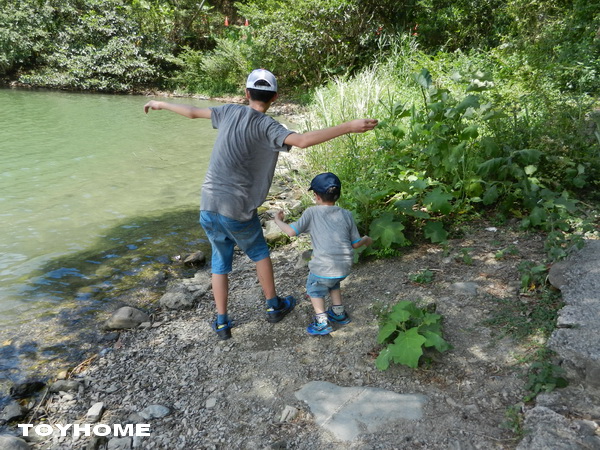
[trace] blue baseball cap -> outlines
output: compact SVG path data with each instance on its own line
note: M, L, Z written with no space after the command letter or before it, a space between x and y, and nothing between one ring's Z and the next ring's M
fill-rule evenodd
M327 193L329 189L333 188L337 188L338 191L341 191L341 182L339 178L334 174L330 172L325 172L327 173L322 173L313 178L309 190L319 193Z

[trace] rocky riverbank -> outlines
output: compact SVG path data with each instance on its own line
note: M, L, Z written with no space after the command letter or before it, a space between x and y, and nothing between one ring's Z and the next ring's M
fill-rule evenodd
M10 435L23 437L17 423L29 423L27 442L16 438L0 438L0 448L67 449L315 449L483 449L600 448L597 411L560 400L560 390L543 397L542 411L533 402L524 403L527 361L534 349L530 340L516 341L500 334L494 319L506 309L519 305L527 315L537 306L520 291L520 262L545 260L543 236L519 232L515 224L498 225L484 222L467 224L445 246L428 244L408 248L400 257L360 262L342 286L344 302L354 321L326 337L311 337L304 331L312 316L312 308L304 293L306 263L302 255L311 247L307 238L299 238L271 252L279 294L295 295L300 301L295 311L283 321L273 325L264 321L264 303L253 265L242 254L237 255L231 279L230 313L236 322L231 341L218 341L209 323L215 317L207 266L199 266L193 277L170 280L160 304L142 308L142 315L134 321L135 328L106 331L106 344L98 354L59 375L26 410L16 411L6 430ZM377 342L379 313L400 300L411 300L423 306L435 306L444 319L444 336L454 348L442 354L433 354L418 370L394 365L384 372L376 369L374 362L380 348ZM262 212L280 208L303 208L302 191L290 190L294 174L283 167ZM551 417L553 428L559 435L549 433L539 440L524 440L517 413L524 412L530 417ZM138 436L114 436L115 426L147 425ZM580 379L574 379L569 392L581 391L589 404L595 405L596 391L587 392ZM108 426L113 432L107 436L88 436L72 432L76 425L104 432ZM404 412L392 408L400 402Z

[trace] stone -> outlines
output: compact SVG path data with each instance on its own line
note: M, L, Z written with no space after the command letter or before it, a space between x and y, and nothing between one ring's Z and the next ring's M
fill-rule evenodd
M95 423L99 421L104 411L104 403L100 402L97 402L89 409L86 415L86 418L88 422Z
M170 414L170 409L164 406L160 405L150 405L139 412L139 415L145 419L149 419L160 418L164 417Z
M160 298L159 302L161 306L168 309L177 310L189 309L193 308L195 302L194 298L192 294L186 291L179 291L177 292L167 292Z
M567 282L566 276L566 272L568 268L570 263L564 260L553 264L550 269L548 275L548 279L551 285L558 289L562 289L562 288Z
M289 236L282 231L273 220L270 220L265 223L264 236L267 243L272 245L281 244L285 243L289 241Z
M195 265L203 265L206 261L206 257L203 251L198 251L196 252L191 254L184 258L184 264Z
M456 282L451 285L451 287L455 293L463 295L474 296L478 294L479 287L478 287L477 283L471 282Z
M0 435L0 449L5 450L29 450L31 447L22 439L13 436L5 435Z
M150 321L150 316L142 311L132 307L124 306L115 311L107 321L105 325L107 329L126 329L135 328L141 323Z
M573 429L569 425L569 421L563 416L546 407L536 406L525 413L525 420L524 427L526 431L524 439L517 445L517 450L531 450L542 449L565 450L571 450L575 448L584 448Z
M80 383L74 380L58 380L50 385L50 392L56 393L61 391L65 392L74 391L78 391Z
M9 404L5 406L0 417L0 421L9 422L13 420L22 418L27 414L28 410L22 406L19 402L13 400Z
M313 381L303 386L295 395L298 399L307 402L318 425L327 429L339 439L345 441L351 441L361 433L373 433L390 426L399 419L417 420L423 417L423 408L427 400L425 396L418 394L400 394L380 388L356 387L340 387L329 382Z
M298 416L299 410L296 408L292 406L288 405L287 404L281 415L280 420L281 423L289 422L293 420Z
M132 448L132 437L122 437L120 438L112 438L108 441L107 450L128 450Z
M28 398L32 396L39 391L45 387L45 383L38 381L28 381L22 383L16 384L10 388L10 396L16 399Z

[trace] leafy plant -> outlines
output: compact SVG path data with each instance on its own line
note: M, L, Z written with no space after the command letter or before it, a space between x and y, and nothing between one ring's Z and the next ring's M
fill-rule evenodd
M467 265L472 265L473 263L473 258L471 254L469 253L474 249L470 248L462 248L460 251L459 255L457 255L457 259L458 259Z
M423 353L423 348L434 348L440 352L448 351L452 346L442 337L442 316L429 311L425 308L420 308L410 301L400 301L382 315L379 326L378 343L385 345L376 359L376 367L382 371L389 368L390 363L402 364L412 368L416 368Z
M526 402L534 400L539 393L546 392L550 392L557 388L565 388L568 384L567 380L563 377L564 373L564 369L551 363L548 361L535 361L530 366L527 375L527 381L524 388L528 391L524 398Z
M523 261L518 265L518 269L521 274L521 289L524 291L533 291L543 286L546 282L548 267L544 264L537 264L532 261Z
M425 269L417 273L409 275L409 279L413 282L419 284L427 284L432 282L434 277L434 273L430 270L429 269Z
M505 258L507 255L510 256L518 255L519 251L517 247L513 244L511 244L511 245L496 252L495 257L497 260L501 260Z

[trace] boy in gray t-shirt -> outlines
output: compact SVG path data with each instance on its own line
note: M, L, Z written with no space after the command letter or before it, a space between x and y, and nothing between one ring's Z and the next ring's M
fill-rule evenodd
M230 104L207 108L200 108L190 105L151 100L144 105L144 111L157 110L167 110L192 119L210 119L214 128L219 129L202 189L200 222L211 244L212 289L218 316L212 325L219 339L230 339L233 324L228 315L228 275L231 271L234 251L236 245L255 263L257 275L266 299L266 318L269 323L277 323L294 309L296 302L293 296L279 297L276 293L272 264L256 209L264 202L274 174L279 152L290 150L292 146L306 148L349 133L361 133L374 129L378 123L376 119L355 119L332 127L300 133L289 130L265 113L278 96L277 80L271 72L258 68L249 74L246 83L247 106Z
M328 172L317 175L312 181L309 189L314 191L316 206L307 208L298 221L288 225L284 221L284 213L280 210L275 217L275 222L285 233L292 237L307 231L310 235L313 247L313 252L309 267L309 273L306 285L307 292L311 299L315 313L315 322L307 326L307 332L312 335L325 335L334 331L329 323L348 324L350 319L342 303L340 282L349 275L354 257L354 249L364 245L369 245L374 241L368 236L360 237L352 215L349 211L335 205L341 194L341 182L335 174ZM329 293L333 305L326 310L324 297Z

